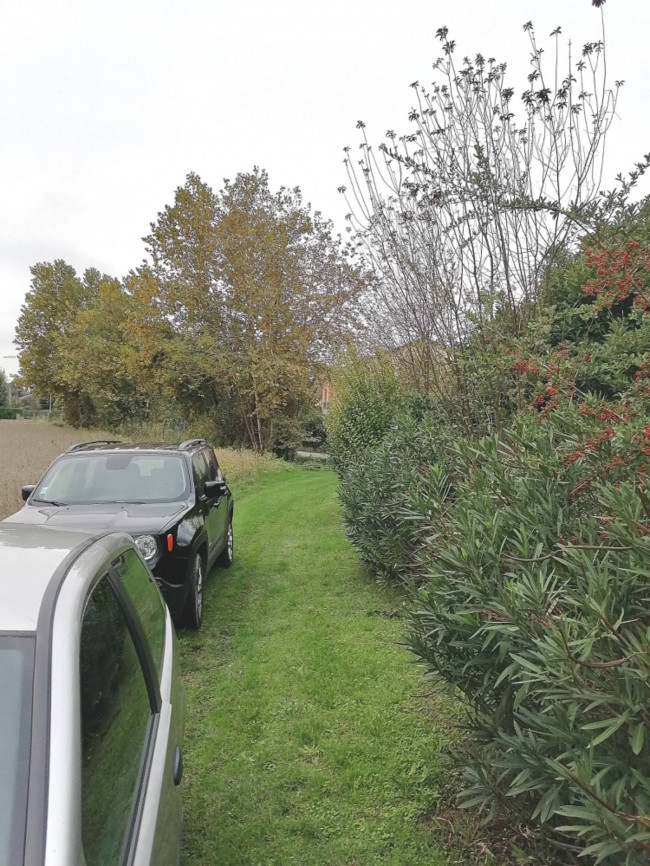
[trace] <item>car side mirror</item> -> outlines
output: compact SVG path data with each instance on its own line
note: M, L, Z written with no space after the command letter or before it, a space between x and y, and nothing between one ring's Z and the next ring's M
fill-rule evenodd
M225 481L215 481L207 481L205 484L205 492L207 496L212 497L225 495L227 491L227 486Z
M21 493L23 501L27 502L26 501L36 488L36 484L31 484L27 485L23 485Z

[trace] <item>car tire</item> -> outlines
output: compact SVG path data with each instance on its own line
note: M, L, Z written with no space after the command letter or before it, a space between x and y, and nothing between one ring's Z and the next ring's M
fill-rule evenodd
M188 580L189 590L183 611L179 619L180 626L196 630L200 629L203 619L203 613L205 570L203 559L199 553L195 553L191 561L188 572Z
M229 516L226 543L226 545L219 557L218 563L221 567L228 568L232 565L234 558L234 539L232 517L232 512Z

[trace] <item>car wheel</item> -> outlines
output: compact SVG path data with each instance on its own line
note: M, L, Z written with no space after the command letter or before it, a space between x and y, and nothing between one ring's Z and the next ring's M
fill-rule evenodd
M184 609L179 620L179 625L196 630L200 629L203 618L204 582L204 565L203 560L200 554L196 553L191 562L188 575L189 590Z
M229 518L226 542L226 545L218 560L220 566L227 568L232 565L234 557L234 538L232 520L232 513Z

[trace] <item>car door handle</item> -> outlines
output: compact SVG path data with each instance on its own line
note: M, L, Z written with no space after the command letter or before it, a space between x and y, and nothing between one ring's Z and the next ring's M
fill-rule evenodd
M174 753L173 776L174 785L178 786L182 780L183 772L183 763L181 751L179 746L177 745Z

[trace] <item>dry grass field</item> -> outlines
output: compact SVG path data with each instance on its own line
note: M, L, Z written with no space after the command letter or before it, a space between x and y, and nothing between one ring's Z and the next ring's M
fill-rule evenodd
M23 484L35 483L53 459L73 443L100 438L117 438L116 435L97 430L85 431L51 425L42 422L17 420L0 420L0 519L22 507L20 491ZM286 464L268 455L259 456L249 451L239 451L231 449L217 449L217 455L228 481L235 484L266 472L281 471Z

